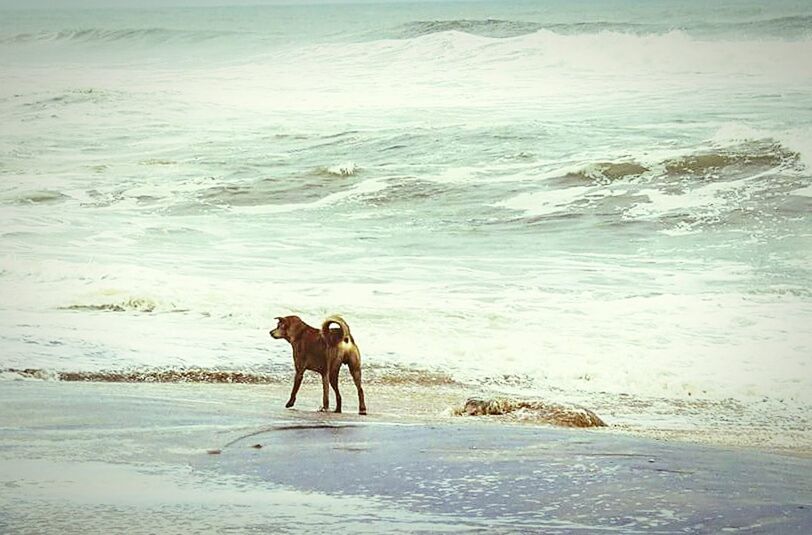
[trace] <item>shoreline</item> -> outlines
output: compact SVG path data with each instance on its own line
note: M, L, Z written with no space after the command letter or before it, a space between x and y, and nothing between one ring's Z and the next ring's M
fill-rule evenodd
M523 425L493 419L445 417L423 412L381 411L389 402L374 385L369 392L370 416L352 413L348 395L345 414L317 413L318 389L303 388L296 409L284 409L284 390L249 385L68 383L37 381L8 381L0 389L0 402L6 409L0 416L0 532L19 533L108 532L126 526L131 533L186 531L291 532L307 528L341 533L490 532L588 533L596 531L700 533L751 527L757 532L807 533L812 526L812 461L803 458L635 437L605 430ZM439 391L433 399L447 399L456 393ZM406 390L389 388L390 395L403 395Z
M808 406L765 399L759 403L728 399L689 399L645 398L607 393L549 391L544 396L530 395L527 391L495 384L485 385L460 382L441 372L418 369L393 370L372 368L370 373L365 372L364 387L371 399L381 401L377 415L402 420L416 417L439 421L469 419L487 423L568 427L564 421L549 421L537 412L522 409L520 401L527 400L579 410L592 411L607 424L603 432L675 442L772 453L802 458L812 458L812 427ZM292 375L285 370L275 373L204 369L172 370L155 369L87 372L51 372L40 369L0 369L0 383L20 381L38 381L69 384L130 385L195 385L256 390L256 395L287 399ZM504 415L466 416L463 411L467 398L498 399L514 407ZM296 408L317 409L320 403L321 381L315 374L307 373ZM347 413L352 411L357 401L354 386L342 374L341 387Z

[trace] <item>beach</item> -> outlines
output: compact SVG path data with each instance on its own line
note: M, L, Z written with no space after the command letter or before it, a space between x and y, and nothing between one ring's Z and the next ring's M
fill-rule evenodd
M794 0L709 2L698 0L473 1L77 0L0 1L0 533L458 532L809 533L812 385L812 5ZM354 386L343 375L344 414L319 413L321 384L308 375L294 410L283 409L294 377L290 343L269 337L278 317L294 315L317 329L333 313L343 316L360 351L369 416L359 417Z
M265 385L68 383L30 380L4 382L0 390L2 441L0 454L0 531L6 533L283 533L304 531L347 533L487 532L492 533L590 533L604 531L627 533L807 533L812 525L811 458L628 436L606 428L578 429L511 423L478 418L421 414L383 399L384 391L406 393L397 386L368 388L369 407L390 403L388 414L318 413L319 388L304 386L296 409L283 409L287 389ZM453 399L462 393L440 391L437 399Z

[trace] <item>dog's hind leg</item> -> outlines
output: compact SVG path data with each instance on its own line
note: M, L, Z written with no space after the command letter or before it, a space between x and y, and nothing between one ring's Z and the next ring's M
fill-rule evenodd
M328 378L329 373L325 370L322 374L323 392L323 402L322 406L320 410L325 412L329 410L329 376Z
M359 414L364 415L367 413L365 403L364 394L361 382L361 370L360 361L353 359L348 363L351 374L357 389L359 402Z
M342 413L342 400L339 388L338 378L340 369L340 363L336 364L338 365L334 365L330 371L329 376L330 383L335 393L336 399L336 407L334 412L338 413Z
M290 408L294 406L297 394L302 382L304 373L305 370L296 370L293 387L291 393L290 397L288 401L285 406L286 408Z

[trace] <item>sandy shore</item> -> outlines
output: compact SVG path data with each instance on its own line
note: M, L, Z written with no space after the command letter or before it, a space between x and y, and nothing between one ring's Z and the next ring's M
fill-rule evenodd
M512 424L492 419L443 417L422 408L453 401L461 394L452 388L369 386L371 415L317 413L318 389L304 388L295 411L283 409L287 388L262 385L75 383L46 381L2 381L0 393L0 533L301 533L530 532L715 533L725 531L753 533L809 533L812 529L812 459L638 437L603 429L580 430ZM355 407L351 392L345 391L346 409Z

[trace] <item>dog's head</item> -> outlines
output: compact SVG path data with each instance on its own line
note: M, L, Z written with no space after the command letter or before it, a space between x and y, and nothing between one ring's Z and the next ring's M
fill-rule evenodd
M304 324L298 316L275 317L278 323L276 327L270 331L270 336L276 339L284 339L290 342L296 339L303 328Z

